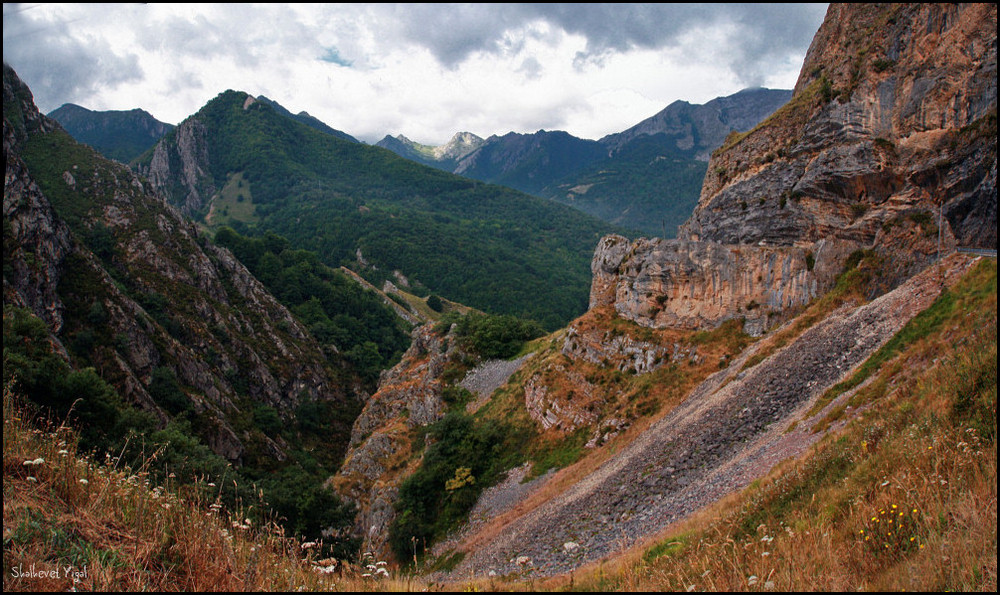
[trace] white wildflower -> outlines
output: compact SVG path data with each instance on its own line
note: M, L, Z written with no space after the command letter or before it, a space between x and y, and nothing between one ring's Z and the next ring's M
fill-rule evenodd
M89 483L88 479L82 478L80 480L79 478L79 483L83 485L88 485Z

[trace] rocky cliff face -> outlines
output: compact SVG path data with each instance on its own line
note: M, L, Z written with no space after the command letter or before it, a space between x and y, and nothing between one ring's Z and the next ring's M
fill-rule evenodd
M410 460L413 451L410 432L412 428L431 424L445 416L446 405L441 394L445 385L442 378L446 363L457 354L454 336L436 333L431 324L414 329L412 345L396 366L382 373L377 391L368 401L353 425L349 449L339 475L332 479L332 484L338 493L356 503L360 509L355 522L355 531L365 538L365 550L387 555L388 528L395 516L394 506L400 484L412 472L417 461Z
M673 242L640 241L626 248L618 237L604 240L595 255L592 302L608 301L613 286L615 307L621 315L648 325L705 326L732 317L756 318L748 308L752 302L773 316L827 289L848 254L858 248L873 249L895 262L894 284L926 266L938 253L959 246L996 247L996 8L989 4L965 5L916 4L912 5L832 5L812 45L790 102L746 135L734 134L711 158L698 205Z
M804 249L771 247L726 245L702 242L639 239L632 243L620 236L608 236L600 243L594 258L591 307L613 305L620 316L647 327L695 330L713 327L735 315L745 316L747 332L758 334L767 328L771 316L807 303L818 294L820 276L813 271L815 257Z
M880 234L899 217L922 211L935 217L943 206L948 231L963 245L996 245L995 231L981 236L972 229L986 230L967 220L967 213L995 214L996 194L996 9L990 4L967 5L920 4L916 5L832 5L809 51L791 102L750 134L732 141L713 156L697 210L683 229L687 238L727 243L765 241L786 245L829 237L846 238L869 245L880 243Z
M193 224L154 193L148 184L123 165L106 160L90 148L77 144L53 121L37 113L28 90L11 69L4 67L5 249L4 301L26 307L47 322L57 342L80 345L82 336L91 337L91 349L69 348L66 354L76 365L95 367L127 399L166 422L174 413L150 394L155 370L165 370L177 380L190 409L206 429L201 437L217 453L238 464L247 453L248 440L258 445L258 454L280 459L285 456L281 438L238 429L234 419L250 414L246 409L266 405L287 420L303 400L334 401L349 409L357 406L348 374L334 370L310 335L227 250L217 248L202 238ZM346 447L344 437L331 436L331 449Z
M141 167L140 172L148 177L154 188L167 195L173 184L178 184L179 192L173 194L183 196L179 205L184 214L191 215L205 207L216 190L210 171L207 133L203 124L195 118L191 118L181 123L175 130L173 142L160 142L156 145L148 169Z

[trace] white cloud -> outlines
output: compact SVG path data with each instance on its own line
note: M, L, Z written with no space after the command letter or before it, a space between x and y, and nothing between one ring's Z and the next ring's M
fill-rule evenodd
M386 134L403 134L425 144L444 143L455 131L466 130L482 135L561 129L588 139L623 130L678 99L699 103L754 85L791 88L826 5L639 5L431 4L259 5L212 4L4 5L4 57L32 89L40 109L47 112L68 101L96 110L144 108L161 120L178 123L220 92L230 88L268 96L293 111L304 111L363 140L374 142Z

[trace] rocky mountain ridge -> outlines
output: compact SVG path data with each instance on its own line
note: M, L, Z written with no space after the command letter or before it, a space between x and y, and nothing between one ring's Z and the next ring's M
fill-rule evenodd
M275 101L261 95L256 97L256 100L271 106L279 113L293 120L297 121L323 133L332 135L347 141L358 143L359 141L348 133L335 129L331 127L317 118L304 111L293 113Z
M120 392L125 399L166 423L183 408L203 419L202 439L218 454L237 464L249 456L248 443L255 444L255 456L286 457L283 438L237 424L234 420L256 405L272 408L280 418L291 419L296 408L307 401L332 403L347 410L356 409L358 396L349 370L333 367L303 326L227 251L208 243L189 220L162 200L145 181L123 165L106 160L87 147L76 144L56 122L36 112L29 91L9 67L4 68L5 235L4 303L24 306L47 322L55 341L77 365L94 365ZM175 379L185 402L158 402L151 387L165 375ZM82 351L83 337L97 344ZM346 447L346 427L340 448ZM330 448L339 449L334 436ZM102 322L93 330L93 319Z
M492 136L447 161L430 157L435 148L387 137L378 144L407 158L471 178L505 185L572 206L612 223L652 233L669 230L669 236L688 217L696 201L709 153L720 146L730 132L749 130L788 100L791 91L758 88L746 90L699 105L678 101L651 117L622 132L608 135L597 141L580 139L561 131L540 131L530 134L511 133Z
M435 332L431 324L414 329L412 344L398 365L382 373L378 390L366 403L352 430L349 450L339 473L330 482L338 493L356 503L359 509L355 522L355 531L363 537L366 551L385 553L389 526L395 515L394 506L400 484L414 469L412 435L410 429L429 425L443 417L447 406L443 397L444 384L442 377L446 364L456 356L457 344L453 337Z
M774 287L784 303L775 300L776 294L761 302L750 283L735 292L739 297L721 308L716 319L743 316L751 299L779 318L781 311L827 290L849 253L870 248L896 264L888 284L898 283L956 245L996 246L996 168L995 13L988 4L965 7L930 6L885 7L834 5L817 35L791 101L749 133L735 137L712 155L698 206L673 243L636 243L616 267L603 267L619 290L615 308L625 317L658 326L668 322L648 312L690 309L679 296L693 291L701 305L719 298L704 281L690 285L692 277L713 278L729 268L723 247L743 253L766 252L805 255L810 259L797 284L799 298L789 300L788 288ZM766 276L750 258L724 277L763 280ZM710 264L690 261L691 252L717 255Z
M695 159L707 162L712 151L721 146L730 133L748 131L786 103L792 96L792 91L760 88L743 89L733 95L716 98L700 105L679 100L672 103L660 112L622 132L602 137L599 142L612 152L616 152L638 137L662 134L672 139L677 150L693 152Z
M437 146L423 145L409 139L401 134L394 137L388 135L378 142L376 146L388 149L401 156L423 164L450 172L454 172L457 165L461 159L484 144L485 140L470 132L458 132L446 144Z

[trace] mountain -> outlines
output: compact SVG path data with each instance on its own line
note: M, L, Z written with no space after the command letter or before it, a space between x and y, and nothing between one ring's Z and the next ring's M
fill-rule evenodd
M143 110L139 109L124 111L93 111L74 104L65 104L49 113L48 117L58 122L79 142L92 146L107 157L126 163L139 156L154 145L161 137L173 129L173 125L161 122Z
M606 567L619 563L636 572L656 560L661 568L681 554L693 566L671 567L681 585L731 571L708 563L716 551L752 551L727 585L754 586L747 579L770 574L771 542L784 541L783 556L803 556L817 567L833 560L855 588L868 580L843 570L854 567L898 586L915 585L914 578L891 578L880 569L919 562L920 544L930 548L946 529L931 529L893 541L874 523L897 498L916 499L911 512L953 487L931 486L918 498L907 480L940 464L939 437L986 433L980 453L991 452L995 434L996 262L956 252L956 245L996 246L995 9L994 5L837 5L832 4L810 50L792 100L750 131L732 135L712 154L699 203L677 239L604 237L594 251L589 311L566 326L516 352L517 359L491 359L475 352L460 335L462 323L419 328L412 349L384 379L356 422L346 462L332 482L341 495L357 503L365 547L402 561L424 552L434 579L569 576L570 585L586 567L632 547L643 548L600 568L591 584L607 589ZM983 465L983 484L964 487L935 504L931 518L963 509L970 493L992 498L995 459ZM946 565L937 557L925 565L929 577ZM992 515L977 542L991 544ZM857 536L881 530L873 548ZM844 550L818 544L838 534ZM808 572L788 583L808 586ZM803 463L775 464L807 454ZM989 566L991 549L977 559Z
M481 180L504 185L536 195L549 183L600 159L605 153L598 142L577 138L563 131L547 131L541 130L532 134L509 133L502 136L491 136L481 147L462 158L453 173Z
M786 103L792 96L792 91L761 88L743 89L733 95L714 99L702 105L691 104L685 101L676 101L655 115L622 132L605 136L599 141L612 153L620 150L639 137L663 134L671 139L671 143L678 151L691 152L698 161L708 161L711 151L721 146L728 135L733 131L744 132L749 130Z
M445 171L454 172L459 160L482 145L484 140L470 132L460 132L455 134L449 142L444 145L438 146L421 145L401 135L394 137L386 136L375 145L394 152L402 157Z
M285 118L271 106L241 92L227 90L163 138L140 167L153 185L183 211L212 225L228 213L227 223L240 230L271 231L288 239L293 246L319 253L329 266L349 265L378 286L399 275L424 296L431 293L492 313L526 316L553 330L585 310L590 276L589 263L594 243L612 227L568 207L498 186L474 181L414 163L381 148L345 141Z
M257 100L271 106L279 113L287 117L304 124L318 131L335 136L348 141L358 143L357 139L346 133L333 128L304 111L294 114L276 102L262 95L257 97Z
M677 227L689 217L695 205L707 167L706 162L711 151L721 146L730 133L748 131L787 102L791 95L791 91L758 88L743 90L733 95L714 99L700 106L678 100L657 114L622 132L604 137L599 142L607 151L607 157L547 186L541 194L615 224L647 234L670 238L675 236Z
M435 157L432 152L446 149L423 146L402 137L386 137L378 144L406 158L475 179L507 186L568 205L608 222L627 229L673 237L679 224L686 220L696 203L710 152L719 147L730 133L750 130L790 99L791 91L758 88L748 89L698 105L677 101L655 115L620 133L609 135L597 141L580 139L561 131L493 136L481 142L463 144L454 158ZM457 135L447 147L454 146Z
M274 281L294 286L298 294L319 296L335 305L353 303L359 312L335 311L323 327L301 321L322 320L320 300L293 315L229 250L217 246L132 170L75 141L57 122L38 113L29 90L6 64L4 68L4 384L29 400L40 416L67 421L82 429L81 449L108 455L183 487L198 481L219 482L218 496L235 506L237 499L258 502L261 488L273 510L288 520L287 530L319 538L321 530L343 521L345 510L321 482L339 465L367 387L349 347L354 337L364 337L375 319L398 323L391 311L346 277L322 272L307 252L281 249L281 238L268 236L259 257L281 275ZM393 334L392 326L377 326L379 338ZM360 349L378 361L377 344ZM281 270L294 269L294 278Z

